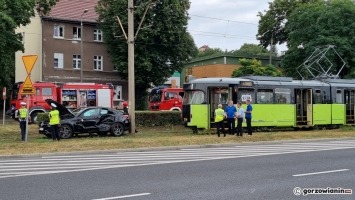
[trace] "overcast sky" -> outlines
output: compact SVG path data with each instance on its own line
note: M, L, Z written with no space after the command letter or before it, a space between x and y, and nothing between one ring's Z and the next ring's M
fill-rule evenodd
M258 12L263 11L268 9L268 2L273 0L190 0L191 6L189 11L190 19L188 29L190 33L191 33L198 48L204 45L207 45L211 48L220 48L223 50L227 49L228 51L232 50L239 49L242 44L249 43L259 44L256 39L259 17L257 17ZM285 47L278 47L278 51L285 50Z

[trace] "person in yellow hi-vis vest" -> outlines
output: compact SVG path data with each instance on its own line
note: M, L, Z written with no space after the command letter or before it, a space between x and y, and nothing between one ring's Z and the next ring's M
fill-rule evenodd
M21 137L22 141L25 141L26 133L26 120L28 120L27 116L28 112L27 108L26 107L26 103L24 102L19 103L21 104L21 108L16 111L15 114L15 118L17 118L19 119L19 123L21 131Z
M223 109L222 110L222 106L223 105L219 104L217 109L216 109L214 113L215 113L215 122L217 129L217 134L219 138L221 129L224 135L225 138L226 134L224 130L224 121L223 121L225 117L225 113Z
M51 103L52 110L49 113L49 117L50 121L49 123L51 127L51 130L53 141L58 140L56 141L60 141L60 117L59 112L56 108L57 106L53 103Z

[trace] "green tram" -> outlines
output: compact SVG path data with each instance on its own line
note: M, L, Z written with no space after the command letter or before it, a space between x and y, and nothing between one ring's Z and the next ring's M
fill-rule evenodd
M252 120L252 126L257 129L266 130L279 127L308 128L316 127L320 128L329 127L337 127L341 125L355 125L355 120L354 111L355 107L354 103L355 95L355 80L335 79L309 80L294 80L289 77L246 76L237 78L204 78L191 80L189 83L185 83L183 87L185 93L183 101L182 113L182 117L186 126L193 128L193 130L202 129L209 129L214 127L214 111L220 102L223 106L223 110L227 106L229 99L233 100L234 104L241 101L243 104L242 108L246 109L245 100L250 99L253 107ZM245 122L242 126L246 126Z

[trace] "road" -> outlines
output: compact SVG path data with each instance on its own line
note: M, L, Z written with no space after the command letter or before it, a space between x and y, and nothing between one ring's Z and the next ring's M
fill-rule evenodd
M120 152L108 154L65 155L57 156L2 158L0 162L0 200L27 199L84 199L88 200L95 199L105 200L118 199L141 200L152 199L156 200L217 199L355 199L354 194L321 194L295 195L294 190L297 194L305 188L332 188L355 189L355 140L339 140L335 141L303 142L292 142L272 144L252 144L213 148L186 149L163 151L129 152Z

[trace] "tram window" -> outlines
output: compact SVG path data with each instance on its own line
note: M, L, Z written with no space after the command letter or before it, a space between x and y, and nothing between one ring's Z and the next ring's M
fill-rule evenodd
M233 102L236 103L240 101L240 102L244 102L249 99L251 102L255 100L254 91L252 90L239 90L237 93L238 100L239 101L234 102L234 99Z
M260 104L272 104L274 103L274 99L273 90L271 89L258 89L257 92L257 103Z
M206 102L205 99L205 94L201 91L187 91L184 96L183 103L186 104L202 104Z
M280 104L287 104L291 103L291 90L287 88L275 88L275 103Z
M315 91L313 99L315 104L321 104L322 103L322 99L321 90L317 90L319 89L315 90Z
M343 103L342 100L342 90L338 89L337 91L336 89L336 99L335 102L336 100L335 104L336 103L342 104Z

